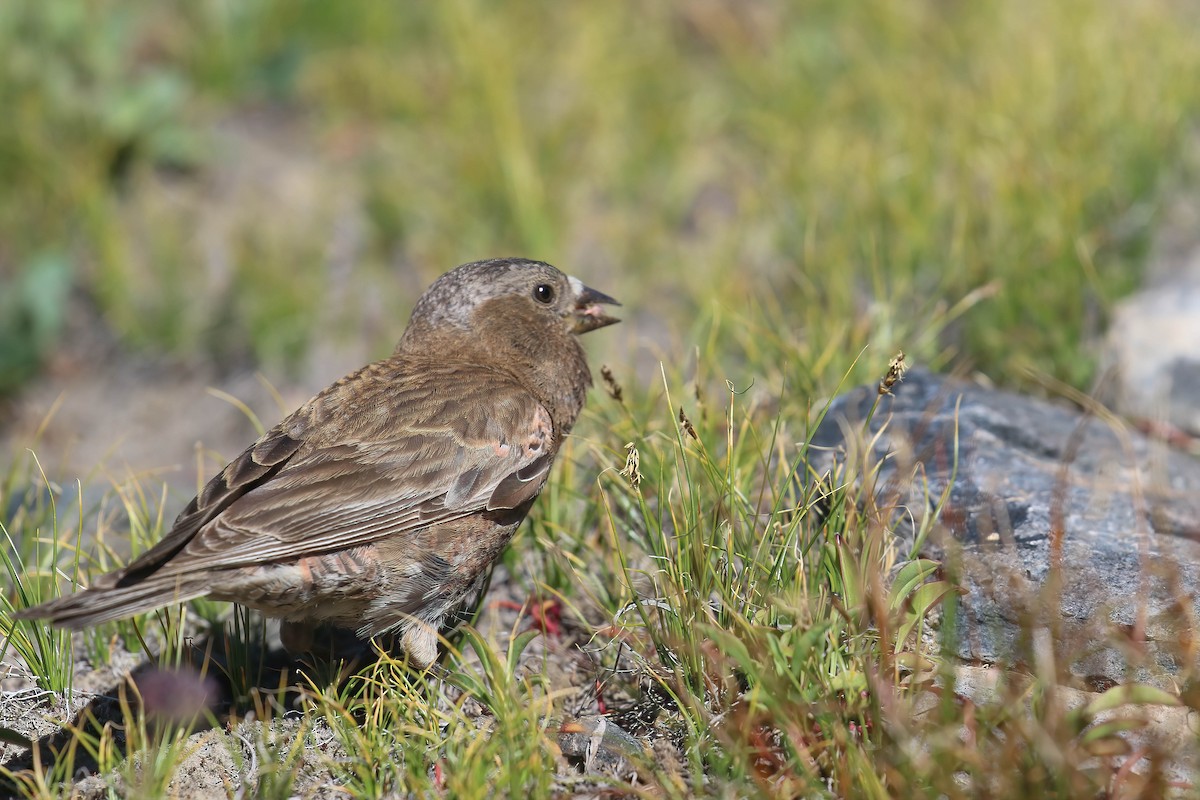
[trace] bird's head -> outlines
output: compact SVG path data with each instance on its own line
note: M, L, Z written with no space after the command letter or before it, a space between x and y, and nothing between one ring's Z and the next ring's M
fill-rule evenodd
M441 276L422 296L414 309L408 329L398 347L398 352L418 345L420 340L430 336L461 337L471 344L513 346L524 353L544 345L553 346L555 341L610 325L620 321L606 313L604 306L620 304L614 299L585 285L579 280L543 262L513 258L467 263Z

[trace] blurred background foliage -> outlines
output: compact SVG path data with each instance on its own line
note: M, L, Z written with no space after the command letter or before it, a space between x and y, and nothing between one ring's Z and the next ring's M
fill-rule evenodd
M1135 285L1162 197L1187 178L1180 159L1200 106L1200 15L1178 0L1109 3L1080 0L865 0L554 3L546 2L332 3L313 0L8 0L0 11L0 393L28 381L71 325L69 309L84 305L130 348L299 371L317 342L362 341L372 356L387 352L420 288L453 264L493 255L520 254L547 259L626 301L627 317L658 358L688 359L693 347L809 390L830 390L864 345L875 353L862 376L875 374L897 346L937 367L960 358L1010 385L1043 373L1085 388L1096 370L1089 348L1112 301Z

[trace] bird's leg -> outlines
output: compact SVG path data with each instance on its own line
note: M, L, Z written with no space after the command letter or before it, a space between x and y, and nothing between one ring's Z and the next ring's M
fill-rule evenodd
M378 655L370 642L362 640L353 631L328 624L285 620L280 625L280 640L291 658L313 670L313 676L335 685L340 685L351 675L377 659Z
M311 652L315 638L314 626L310 623L287 620L283 620L280 624L279 634L282 646L289 655L294 657Z

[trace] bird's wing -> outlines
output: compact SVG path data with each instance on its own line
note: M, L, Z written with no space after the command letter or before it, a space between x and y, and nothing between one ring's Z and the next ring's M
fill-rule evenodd
M416 375L390 375L384 365L376 365L327 390L268 433L213 479L178 519L171 532L157 546L114 576L113 585L126 585L150 574L178 574L288 559L360 545L484 511L518 508L536 497L546 480L556 450L553 424L548 412L533 396L510 380L487 372L430 370Z

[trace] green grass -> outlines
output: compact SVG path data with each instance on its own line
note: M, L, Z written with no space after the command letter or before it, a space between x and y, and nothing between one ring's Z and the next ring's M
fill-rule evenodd
M419 290L436 274L466 259L513 253L548 259L625 302L626 322L589 342L623 388L619 402L601 385L504 565L533 602L561 608L612 711L660 707L654 734L678 745L678 763L638 763L638 784L560 772L558 730L580 707L577 690L540 678L527 615L505 636L468 631L448 661L451 688L387 658L343 686L313 675L295 709L258 659L259 620L238 613L216 659L240 700L225 737L247 794L287 798L319 774L353 794L540 795L604 787L646 796L1018 797L1161 796L1164 785L1117 770L1115 733L1140 707L1181 701L1138 686L1072 710L1053 685L1061 654L1028 654L1033 675L1002 681L990 702L955 695L953 663L941 653L957 607L951 573L892 546L889 518L861 487L876 465L850 461L829 477L804 473L804 444L827 399L844 387L879 379L894 351L934 368L965 363L1012 387L1043 385L1047 378L1086 390L1097 376L1093 346L1113 302L1136 285L1163 199L1188 179L1184 154L1200 102L1200 24L1186 6L1167 0L1120 4L1015 2L579 4L452 2L416 6L282 1L54 3L0 3L0 175L0 393L32 377L72 326L67 296L91 302L124 346L287 372L327 338L387 352ZM70 692L79 656L101 666L122 646L166 668L196 656L178 611L103 626L74 640L31 623L12 628L7 613L149 547L177 505L147 478L117 484L102 505L63 517L58 489L19 454L0 483L5 592L0 598L3 659L21 658L46 690ZM22 797L65 797L76 760L88 756L122 794L161 795L190 749L180 725L155 725L126 697L112 727L77 725L58 757L5 777ZM188 618L219 626L224 608L197 602ZM485 736L471 704L491 709Z
M893 513L877 506L866 491L874 465L847 460L826 476L807 474L802 459L808 407L765 387L711 393L664 373L661 389L598 398L508 562L533 595L559 602L594 664L590 676L566 687L541 674L549 654L530 660L522 655L541 634L526 610L507 631L466 630L447 660L448 684L388 657L342 682L327 674L305 681L297 728L283 735L290 702L279 686L265 685L254 648L229 649L212 669L225 669L241 700L221 727L243 733L221 739L237 753L243 789L283 797L316 773L356 797L441 793L453 797L545 796L599 787L658 796L1008 797L1159 796L1165 785L1125 773L1110 758L1127 752L1118 732L1140 727L1138 709L1183 702L1174 692L1123 685L1079 708L1060 700L1054 651L1027 653L1032 672L1005 672L992 700L955 695L954 660L942 654L957 595L937 564L895 549ZM83 751L125 791L148 797L179 790L177 768L199 744L186 738L187 720L154 718L132 701L138 689L120 685L118 726L78 725L55 757L5 776L21 797L56 796L68 791L69 764ZM558 733L576 713L593 677L616 721L655 707L649 737L678 746L676 765L631 752L637 775L581 776L560 769ZM109 627L98 639L140 651L168 670L198 655L178 612L172 610ZM6 559L26 564L23 553L57 539L50 530L15 529ZM256 641L251 621L235 616L237 640ZM488 709L482 718L467 711L468 701ZM39 636L53 635L35 624L22 623ZM42 682L43 662L27 662ZM123 488L126 503L142 493Z
M70 694L73 685L74 663L69 632L55 631L48 626L14 621L9 616L13 610L30 606L55 597L79 575L79 557L64 559L61 554L68 551L79 552L58 536L58 514L56 496L62 491L47 480L32 454L27 454L25 475L18 467L8 473L1 497L9 502L18 497L12 514L0 519L0 532L4 545L0 549L0 561L11 590L0 597L0 608L5 623L0 627L0 663L11 650L29 669L39 688L59 694ZM80 512L78 534L82 535L83 516Z

